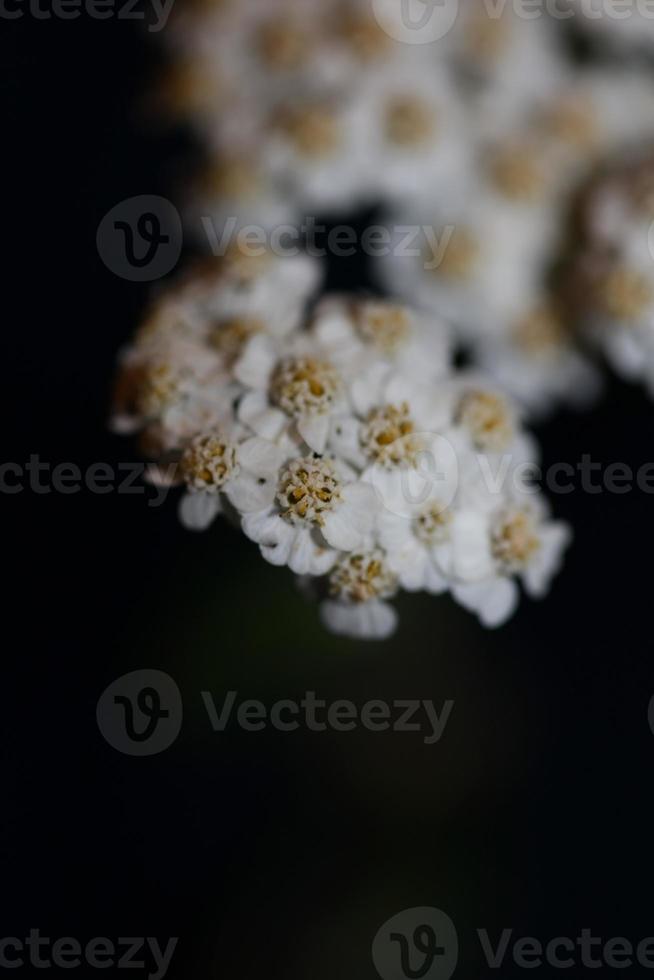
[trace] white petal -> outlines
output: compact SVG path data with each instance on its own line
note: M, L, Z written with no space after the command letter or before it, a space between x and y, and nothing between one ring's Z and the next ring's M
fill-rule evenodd
M429 559L427 563L425 581L425 588L430 594L437 595L441 595L449 590L449 582L442 573L439 567L433 560Z
M451 547L452 562L451 575L460 581L470 583L486 579L493 575L495 567L492 555L489 523L486 515L475 511L461 511L456 514L451 526Z
M405 545L403 550L388 555L389 566L398 577L402 587L409 592L421 591L426 588L427 568L430 563L426 549L413 537Z
M561 566L564 552L571 542L572 536L569 526L562 522L552 522L543 526L540 532L541 545L538 551L523 573L523 579L526 591L534 598L543 598L549 589L551 580L558 572Z
M386 363L379 362L374 367L355 379L351 386L351 393L352 401L358 414L364 416L380 401L386 379L390 373L390 369Z
M271 440L275 440L279 438L288 422L287 418L282 411L271 407L264 392L251 392L242 399L238 408L238 417L241 422L248 426L260 437Z
M457 585L453 587L452 593L457 601L467 609L477 614L483 625L489 628L499 627L511 617L517 608L519 600L519 591L515 582L511 579L497 577L489 582L475 584Z
M310 448L312 450L320 455L324 454L330 429L330 418L328 414L305 416L298 421L297 426L298 432Z
M406 545L407 541L414 537L410 520L402 516L394 514L382 507L377 517L377 528L380 545L388 552L401 551Z
M311 532L308 528L303 528L294 531L294 537L288 558L288 564L292 571L299 575L310 575L314 576L324 574L333 566L337 558L337 553L325 548L316 543Z
M242 443L237 449L237 460L240 466L254 475L262 475L271 476L276 475L284 460L284 451L274 443L261 437L254 437Z
M243 518L241 524L243 531L248 538L258 544L265 540L272 540L271 535L274 535L276 528L276 522L280 519L277 513L270 507L260 511L246 514Z
M357 639L367 640L372 639L381 640L386 639L392 635L397 627L398 619L396 610L388 604L379 600L372 600L368 602L359 604L350 604L329 600L321 603L321 618L328 629L337 634Z
M288 563L296 532L291 526L278 515L265 512L263 515L247 515L243 520L242 527L247 536L258 542L263 556L269 563L281 567Z
M267 388L270 376L275 364L277 357L275 346L271 338L265 335L259 335L252 338L247 344L240 358L235 365L233 371L235 378L247 387L262 391Z
M277 483L276 479L264 476L258 477L244 471L240 475L229 482L225 488L225 494L236 510L242 513L260 512L271 507L274 503Z
M365 457L361 449L360 440L361 424L359 420L350 416L344 416L332 420L329 442L330 449L336 457L341 457L356 466L361 467L365 464Z
M343 488L341 502L330 512L325 515L322 531L326 541L334 548L344 551L352 551L364 547L373 530L376 507L376 496L372 487L362 483L352 483Z
M198 492L194 493L186 492L180 501L178 514L181 522L189 531L203 531L207 529L221 510L221 504L219 494L215 493Z

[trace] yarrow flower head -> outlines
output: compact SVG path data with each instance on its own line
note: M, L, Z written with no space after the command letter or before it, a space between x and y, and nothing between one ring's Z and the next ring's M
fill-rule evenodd
M254 266L231 255L226 262L199 270L165 293L123 357L114 425L148 436L151 479L181 485L180 518L188 529L205 531L220 513L238 525L271 565L290 569L321 604L322 621L335 632L357 638L386 639L399 621L391 600L401 591L451 594L493 626L515 608L518 579L534 594L544 594L567 538L539 509L513 499L511 486L487 487L485 465L505 453L517 463L534 454L510 400L481 378L456 372L450 359L447 335L437 317L421 314L396 302L329 296L312 309L310 299L318 277L311 263L269 259Z

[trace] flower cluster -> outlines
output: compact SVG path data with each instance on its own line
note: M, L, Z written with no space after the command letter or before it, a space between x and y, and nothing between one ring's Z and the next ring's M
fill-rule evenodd
M291 568L307 592L320 599L323 621L335 632L361 638L386 638L396 627L396 613L389 601L401 591L447 592L489 626L498 626L516 610L520 581L531 596L544 596L570 536L566 526L551 520L541 496L518 475L535 456L534 444L521 428L516 410L503 394L479 376L454 371L446 330L438 319L391 302L337 295L312 302L321 277L311 260L231 255L217 265L197 271L160 297L121 361L113 423L118 432L139 432L144 450L152 458L151 479L184 484L179 514L187 528L205 530L220 512L238 524L270 564Z
M410 297L447 319L472 352L475 362L515 396L533 417L544 413L559 403L582 406L589 404L600 389L599 373L587 349L579 344L578 309L569 303L567 268L571 251L580 247L569 231L576 193L594 175L601 164L644 133L654 132L654 101L651 96L651 80L638 71L569 71L555 89L532 100L505 128L483 140L449 200L434 200L426 216L424 207L409 214L396 212L395 218L422 228L419 247L412 256L383 258L379 263L379 280L400 295ZM652 266L645 233L641 261Z
M616 160L591 182L583 197L578 224L579 239L570 273L571 294L580 319L592 341L600 347L616 371L628 380L642 381L654 397L654 153L651 148L643 151L633 151Z
M378 279L385 289L444 317L477 366L506 388L534 418L560 405L588 406L602 387L593 352L580 339L576 317L557 275L570 248L570 203L580 185L615 152L654 133L650 66L571 58L570 34L580 25L619 42L651 43L653 22L632 5L627 14L581 0L552 4L488 4L443 0L424 13L435 41L421 44L406 23L405 5L389 0L195 0L174 18L169 32L171 67L158 92L165 111L191 122L206 147L206 162L187 195L188 226L200 233L207 218L217 231L254 224L268 231L288 225L299 227L304 218L344 213L361 206L382 205L390 228L430 228L421 254L403 258L395 247L378 264ZM433 240L442 245L433 263Z
M179 111L196 126L210 153L210 161L196 187L198 211L218 217L232 214L268 227L308 213L318 213L382 199L405 200L418 186L423 188L454 179L465 155L465 111L447 68L439 64L428 45L417 50L393 40L377 20L369 0L236 0L206 10L199 6L178 17L173 34L174 61L160 93L167 109Z

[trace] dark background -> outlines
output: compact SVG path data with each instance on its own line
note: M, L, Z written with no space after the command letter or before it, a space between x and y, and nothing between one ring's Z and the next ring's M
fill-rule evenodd
M514 621L497 633L485 632L450 600L408 596L401 601L402 627L393 642L362 646L325 635L286 575L260 561L253 546L221 523L204 536L191 536L178 525L173 498L156 510L140 495L40 494L27 490L2 496L5 633L2 648L1 936L25 937L32 927L51 937L179 936L170 976L364 980L375 975L369 949L380 924L404 908L433 904L449 913L459 930L462 976L487 976L474 936L477 926L547 939L592 928L595 935L639 940L654 933L651 897L654 741L646 714L654 689L652 658L652 563L654 498L636 491L622 495L575 493L554 500L556 512L574 524L576 544L546 603L524 601ZM113 464L136 459L134 447L107 432L106 419L115 354L134 330L149 290L111 275L98 256L94 240L100 219L117 202L137 194L170 193L188 138L153 127L139 108L159 56L156 42L131 22L88 20L40 22L28 15L15 22L0 21L2 157L8 168L2 201L4 385L3 460ZM429 748L418 734L344 734L212 732L199 697L202 689L271 702L313 690L325 699L455 699L444 740ZM173 675L184 695L185 725L173 748L148 760L122 756L104 741L95 723L96 702L107 685L124 673L149 666ZM613 381L601 406L587 415L562 414L538 431L546 464L590 455L601 464L654 462L654 409L644 393ZM364 264L333 265L332 284L366 287ZM522 975L507 962L501 976Z

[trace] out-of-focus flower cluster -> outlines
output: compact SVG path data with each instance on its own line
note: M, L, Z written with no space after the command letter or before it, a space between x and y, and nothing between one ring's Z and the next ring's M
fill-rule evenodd
M494 4L448 0L425 6L424 16L443 19L432 43L416 43L404 20L406 4L378 0L195 0L176 15L167 32L172 65L158 92L164 112L191 121L207 152L207 163L188 196L189 223L200 232L202 216L210 219L218 236L229 218L232 230L252 223L269 231L287 223L298 226L305 216L342 214L365 205L383 205L383 223L391 227L391 246L377 262L377 280L386 290L447 319L455 341L466 346L474 362L510 392L534 418L561 404L588 406L600 390L600 375L574 305L569 307L568 275L561 276L562 260L570 260L570 203L603 162L654 134L654 81L649 63L572 57L571 37L603 35L623 52L652 45L654 19L640 16L637 3L614 12L610 1L574 0L552 5L514 2ZM641 273L654 285L650 251L641 248ZM411 248L404 247L407 226L415 229ZM610 338L604 347L626 346Z
M578 237L573 260L568 271L571 302L590 340L602 350L616 371L626 379L643 382L654 397L654 150L651 146L610 163L591 183L580 202L577 226Z
M359 638L385 638L394 631L397 616L391 601L401 589L451 595L490 627L508 620L518 604L520 582L531 596L544 596L570 536L566 525L550 520L542 495L523 478L537 452L510 400L483 377L453 370L447 331L438 318L391 302L337 295L314 301L320 284L319 268L308 258L246 257L231 252L221 261L195 271L160 297L121 360L112 425L121 433L139 433L153 480L184 486L179 515L189 529L205 530L220 512L237 524L273 566L287 566L298 576L304 591L320 600L323 621L335 632Z

